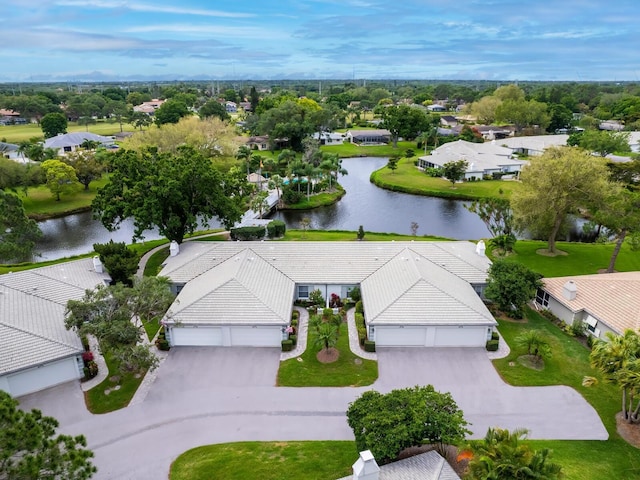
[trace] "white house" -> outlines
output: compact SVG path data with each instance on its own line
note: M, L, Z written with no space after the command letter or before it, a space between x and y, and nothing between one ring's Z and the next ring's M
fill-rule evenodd
M77 334L64 328L66 302L71 299L80 300L86 290L109 281L108 274L96 272L91 258L80 260L19 272L0 275L0 388L14 396L20 396L63 383L81 378L83 365L82 359L83 347Z
M577 276L549 278L543 279L543 287L538 290L535 302L541 308L547 309L569 325L577 321L585 322L589 335L598 338L603 338L606 331L618 334L623 334L625 330L630 329L636 331L640 330L640 271L604 274L583 275Z
M431 112L444 112L447 110L446 107L443 106L438 104L432 104L425 107Z
M86 141L98 142L101 146L109 146L114 144L113 138L99 135L88 132L71 132L73 133L60 134L56 136L46 139L44 143L44 148L52 148L58 151L59 155L63 156L78 149Z
M558 135L546 135L532 136L512 137L501 140L498 143L503 146L510 148L514 154L522 154L532 156L542 155L547 148L558 146L566 146L569 135L565 134L560 134Z
M345 134L336 132L323 132L320 134L316 131L312 136L315 140L319 141L320 145L340 145L344 143L345 138Z
M463 159L467 161L468 165L464 179L470 179L481 180L484 175L491 175L495 173L518 173L526 162L512 157L512 149L501 146L494 142L478 143L469 142L464 140L459 140L454 142L446 143L432 151L430 155L419 157L418 168L442 168L446 163Z
M386 144L390 142L391 134L387 129L370 129L368 130L348 130L345 135L345 140L352 143L361 145L361 146Z
M468 242L189 242L182 245L180 254L167 260L160 274L169 277L178 296L163 320L171 345L279 346L290 320L294 300L307 299L313 290L319 290L328 303L333 293L344 299L354 286L360 286L369 336L379 346L484 346L496 323L480 298L486 281L489 259L475 252L475 245Z
M19 146L15 144L0 142L0 155L1 155L8 159L16 161L21 163L25 163L29 161L29 158L24 158L19 151Z

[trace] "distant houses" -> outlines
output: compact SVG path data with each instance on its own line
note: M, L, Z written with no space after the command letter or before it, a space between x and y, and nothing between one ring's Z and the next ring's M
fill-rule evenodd
M94 134L89 132L71 132L73 133L62 134L45 140L44 147L55 149L59 155L65 155L78 149L84 142L89 141L96 142L101 145L107 147L114 144L113 138Z

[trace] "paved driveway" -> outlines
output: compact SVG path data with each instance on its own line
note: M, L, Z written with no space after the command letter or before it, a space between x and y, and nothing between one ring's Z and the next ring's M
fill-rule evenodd
M490 425L511 429L522 427L530 429L530 438L549 439L607 439L608 435L597 413L584 398L571 388L563 386L533 387L513 387L504 383L482 349L468 348L435 348L429 349L415 348L395 349L379 349L378 354L380 376L375 388L384 391L405 386L432 384L440 392L450 392L470 422L474 437L482 437Z
M205 444L252 440L348 440L353 438L344 414L350 403L367 388L280 388L274 386L279 356L277 349L257 349L183 347L173 349L159 370L157 378L144 402L107 415L69 415L62 423L62 432L74 434L85 433L100 471L95 479L151 479L166 478L171 462L186 449ZM567 439L607 439L607 433L594 409L573 390L567 387L511 387L502 382L482 349L384 349L378 353L380 376L372 388L382 391L419 384L433 384L439 391L450 391L472 425L473 438L482 438L490 425L509 428L524 427L530 429L532 438ZM55 404L62 406L63 402L55 400Z

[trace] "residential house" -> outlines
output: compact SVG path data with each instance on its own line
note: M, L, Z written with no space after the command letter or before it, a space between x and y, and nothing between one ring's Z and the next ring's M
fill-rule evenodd
M618 132L624 130L624 126L621 122L614 120L609 120L601 122L600 121L599 128L601 130L614 131Z
M318 141L319 141L320 145L340 145L344 143L345 138L345 134L336 132L324 132L320 133L316 132L313 134L313 138Z
M616 334L623 334L625 330L630 329L638 332L640 328L640 271L626 272L559 277L543 279L543 286L537 292L535 302L537 306L548 310L568 324L580 321L585 323L589 334L596 338L603 338L606 332L612 332Z
M158 99L153 99L150 101L144 102L141 104L133 107L134 112L139 112L144 113L148 115L153 115L158 108L166 101Z
M558 146L566 146L569 135L565 134L558 135L549 135L531 136L513 137L502 140L499 143L503 146L510 148L514 154L520 154L530 156L537 156L542 155L547 148Z
M416 455L387 464L379 466L369 449L359 453L359 459L352 465L353 475L338 480L460 480L460 478L446 460L434 450Z
M514 135L514 129L511 127L504 127L492 125L474 125L473 128L475 129L483 136L484 140L489 140L489 141L506 138Z
M345 140L352 143L362 146L375 145L388 144L391 139L391 133L385 129L370 129L368 130L348 130L345 135Z
M512 149L500 146L494 142L476 143L461 140L442 145L434 150L428 155L419 157L418 168L442 168L446 163L463 159L469 163L464 178L466 180L481 180L486 175L491 176L495 173L510 174L517 174L526 162L512 157Z
M449 115L444 115L440 117L440 124L446 127L456 127L459 123L456 117Z
M30 270L0 275L0 388L13 396L20 396L81 378L83 374L83 364L81 356L84 350L77 333L66 329L64 323L67 300L81 300L86 290L109 282L109 276L102 272L100 263L90 258L78 260Z
M24 162L29 160L24 158L19 151L19 146L15 144L0 142L0 155L6 158L19 162Z
M238 105L234 102L230 101L226 101L224 105L227 113L237 113L238 109Z
M57 150L59 155L63 156L80 148L81 145L86 141L98 142L102 146L108 147L114 145L114 141L112 137L108 137L94 134L89 132L71 132L73 133L60 134L56 136L46 139L44 143L44 148L51 148Z
M428 110L431 112L444 112L447 110L446 107L443 106L438 104L432 104L427 106L427 110Z
M244 112L251 112L252 110L251 102L239 102L240 109L241 107Z
M179 295L163 320L171 345L265 346L278 347L290 323L293 301L308 299L312 291L319 290L327 303L333 294L345 299L356 285L360 287L369 337L379 346L466 346L483 347L496 323L481 299L490 263L485 256L476 252L475 245L469 242L189 242L182 245L179 255L168 258L160 274L171 279L173 291Z

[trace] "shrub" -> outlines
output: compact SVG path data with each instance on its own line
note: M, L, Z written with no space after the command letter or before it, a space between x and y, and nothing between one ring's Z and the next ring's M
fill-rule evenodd
M282 340L281 344L282 350L283 352L287 352L293 350L293 341L290 339L286 340Z
M358 337L360 345L363 346L365 341L366 341L367 337L366 327L358 325L357 328Z
M330 308L338 308L342 307L342 301L339 295L332 293L330 297L329 304Z
M89 362L94 360L94 356L93 352L89 351L85 351L82 355L83 363L84 361L85 365Z
M312 291L309 294L309 300L312 305L316 305L323 306L325 303L324 297L322 295L321 290L317 289Z
M584 321L578 320L574 320L570 327L571 334L574 336L586 336L587 332L587 326Z
M299 203L303 199L304 195L302 192L298 192L296 188L290 187L286 187L288 188L283 188L282 197L283 202L288 205L293 205Z
M86 380L90 379L89 374L89 368L87 367L83 367L83 375L85 380Z
M286 225L283 221L277 220L272 220L267 226L267 236L270 238L283 237L286 231Z
M89 373L88 378L94 378L98 373L98 366L96 362L92 360L88 362L87 366L88 370Z
M360 288L357 286L351 289L349 293L349 297L354 301L357 302L361 300L361 293Z
M114 285L118 283L122 283L132 287L132 282L131 277L137 272L139 258L136 252L128 248L124 242L114 242L111 240L107 243L101 244L97 243L93 245L94 251L98 254L100 259L111 278L111 283Z
M364 342L364 350L367 352L375 352L375 343L374 341L366 340Z
M291 322L291 326L293 327L297 327L299 323L299 320L297 319L292 319Z
M323 320L329 320L333 316L333 312L332 308L324 308L322 311L322 316Z
M265 228L262 226L249 226L245 227L232 228L230 231L230 236L232 240L248 241L253 240L259 240L264 238L265 232Z
M363 313L363 305L361 300L356 302L355 309L356 313L364 314Z
M297 344L297 335L295 334L290 334L289 336L289 340L291 340L294 346Z
M499 335L497 331L493 331L491 337L492 340L499 340Z
M486 343L486 350L489 351L497 351L499 347L499 340L497 340L491 339L493 340L488 340Z
M299 311L295 310L293 310L292 313L292 320L298 320L300 316L300 315Z

